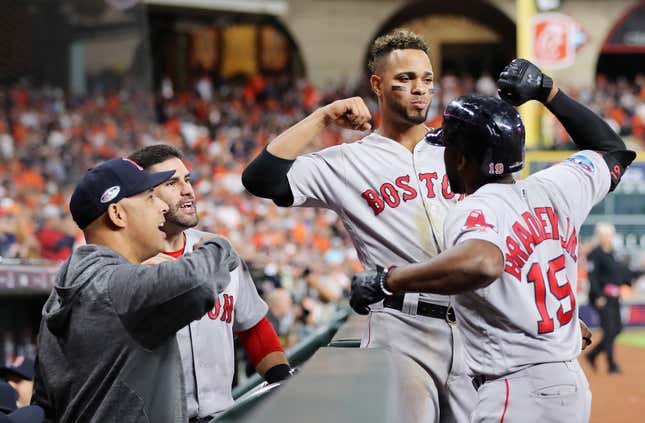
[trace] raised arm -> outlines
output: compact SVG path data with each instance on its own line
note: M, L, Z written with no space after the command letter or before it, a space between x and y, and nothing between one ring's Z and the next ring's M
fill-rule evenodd
M344 128L360 130L367 130L371 128L369 122L371 116L363 100L359 96L347 99L338 100L318 109L304 119L287 129L277 137L247 166L242 175L242 183L249 192L259 197L273 199L279 206L290 206L293 202L293 196L288 182L287 175L297 157L302 154L311 141L319 135L323 128L333 123Z
M595 150L602 153L611 173L611 190L615 189L625 169L633 161L636 156L635 152L628 150L622 140L602 118L580 103L568 96L564 92L554 85L553 80L547 75L543 74L537 66L525 59L515 59L503 70L497 82L500 96L516 107L530 100L540 101L557 117L569 134L576 145L581 149Z

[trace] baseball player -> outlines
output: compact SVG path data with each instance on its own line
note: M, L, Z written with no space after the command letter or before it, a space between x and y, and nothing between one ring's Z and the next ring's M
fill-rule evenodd
M359 309L400 292L415 291L454 294L457 319L464 339L467 366L478 391L479 400L471 417L471 422L588 422L590 413L591 395L587 381L576 359L582 349L576 297L579 228L592 208L616 187L623 172L635 156L603 120L553 86L553 81L527 60L515 59L502 73L498 82L501 96L516 106L530 100L538 100L545 104L563 124L576 144L583 149L566 160L521 181L515 181L512 175L524 166L524 128L518 113L505 101L493 97L465 96L452 101L445 110L443 126L431 133L429 139L446 147L444 158L451 188L456 192L467 194L467 198L451 209L444 225L444 237L448 249L425 263L361 273L353 279L351 303Z
M443 148L422 141L429 129L424 125L433 92L433 71L426 44L417 34L404 30L398 30L376 39L371 48L369 63L371 87L378 99L382 122L378 129L355 143L338 145L311 154L303 154L304 150L326 125L336 124L344 128L369 130L371 116L363 100L357 97L335 101L319 109L278 136L243 172L242 181L248 191L255 195L271 199L280 206L319 207L334 210L340 217L353 242L364 268L373 269L380 263L406 264L425 261L435 256L441 249L443 220L449 206L461 197L450 189L442 158ZM362 341L362 347L381 347L405 354L421 366L419 384L424 387L427 407L416 415L402 416L403 420L419 422L465 422L476 400L476 394L464 371L459 339L449 297L444 295L414 293L394 296L373 307Z
M178 331L177 335L185 380L187 408L190 421L210 421L214 415L221 413L233 404L231 389L235 369L234 348L234 331L240 339L253 366L270 383L278 382L289 376L291 370L276 332L265 316L268 309L266 304L260 297L245 265L238 267L231 272L231 281L224 291L218 295L214 307L204 316ZM168 251L164 253L165 257L177 258L191 251L200 239L211 234L193 229L198 223L195 196L189 171L183 161L181 153L172 146L164 145L151 145L135 152L129 157L150 172L175 171L171 178L156 188L155 193L169 205L163 230L167 236Z

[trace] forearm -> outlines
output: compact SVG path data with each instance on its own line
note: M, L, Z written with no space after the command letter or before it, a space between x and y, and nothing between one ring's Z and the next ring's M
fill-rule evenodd
M423 292L447 295L454 295L483 287L492 282L495 278L488 278L483 275L476 269L471 270L463 268L457 269L449 269L441 265L441 259L437 258L424 263L410 265L393 269L389 274L387 280L387 286L394 292Z
M601 117L597 115L585 106L570 97L563 92L554 87L546 103L546 107L557 117L569 134L576 145L581 149L588 149L605 152L617 150L625 150L626 146L622 140Z
M388 273L386 283L389 289L395 292L425 292L449 295L457 294L487 286L502 275L503 267L503 259L500 251L492 244L485 241L470 240L451 248L426 262L394 268Z
M293 202L293 196L287 175L297 157L303 152L306 147L320 132L325 125L325 115L321 108L285 131L272 141L245 169L242 175L242 182L247 191L256 196L271 199L279 206L291 206Z
M237 333L239 339L244 348L250 362L259 374L269 382L281 380L288 377L290 368L288 361L276 332L271 324L265 316L256 325L249 329Z
M264 378L267 372L268 371L276 366L280 365L284 365L289 366L289 363L285 353L281 351L276 351L268 354L259 362L255 368L258 373Z
M283 132L270 143L267 147L267 151L278 158L289 160L295 160L321 131L327 125L324 109L317 109L307 117Z

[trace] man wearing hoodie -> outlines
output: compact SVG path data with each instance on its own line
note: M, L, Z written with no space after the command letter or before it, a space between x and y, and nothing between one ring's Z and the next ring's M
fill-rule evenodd
M239 265L239 259L227 242L220 239L207 239L189 255L154 266L140 265L143 261L159 253L165 247L165 236L161 229L169 206L155 195L153 188L171 177L174 171L149 173L129 159L117 157L90 170L80 181L71 197L70 209L75 222L83 230L87 245L78 248L59 270L53 290L44 307L38 342L33 403L43 407L47 421L66 422L181 422L187 420L181 364L175 333L190 322L200 317L213 307L215 296L229 284L229 273Z

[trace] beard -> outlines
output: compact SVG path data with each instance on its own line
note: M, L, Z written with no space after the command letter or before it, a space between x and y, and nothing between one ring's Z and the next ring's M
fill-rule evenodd
M176 205L166 213L165 217L166 221L166 225L171 224L182 229L186 229L194 227L198 224L199 220L197 213L196 206L195 207L195 214L191 216L181 215L180 212L180 205Z
M417 125L425 123L427 119L427 115L429 111L430 103L428 103L428 106L422 111L415 112L412 114L408 111L404 105L399 102L391 98L387 100L390 107L393 112L399 116L406 122L410 124Z

